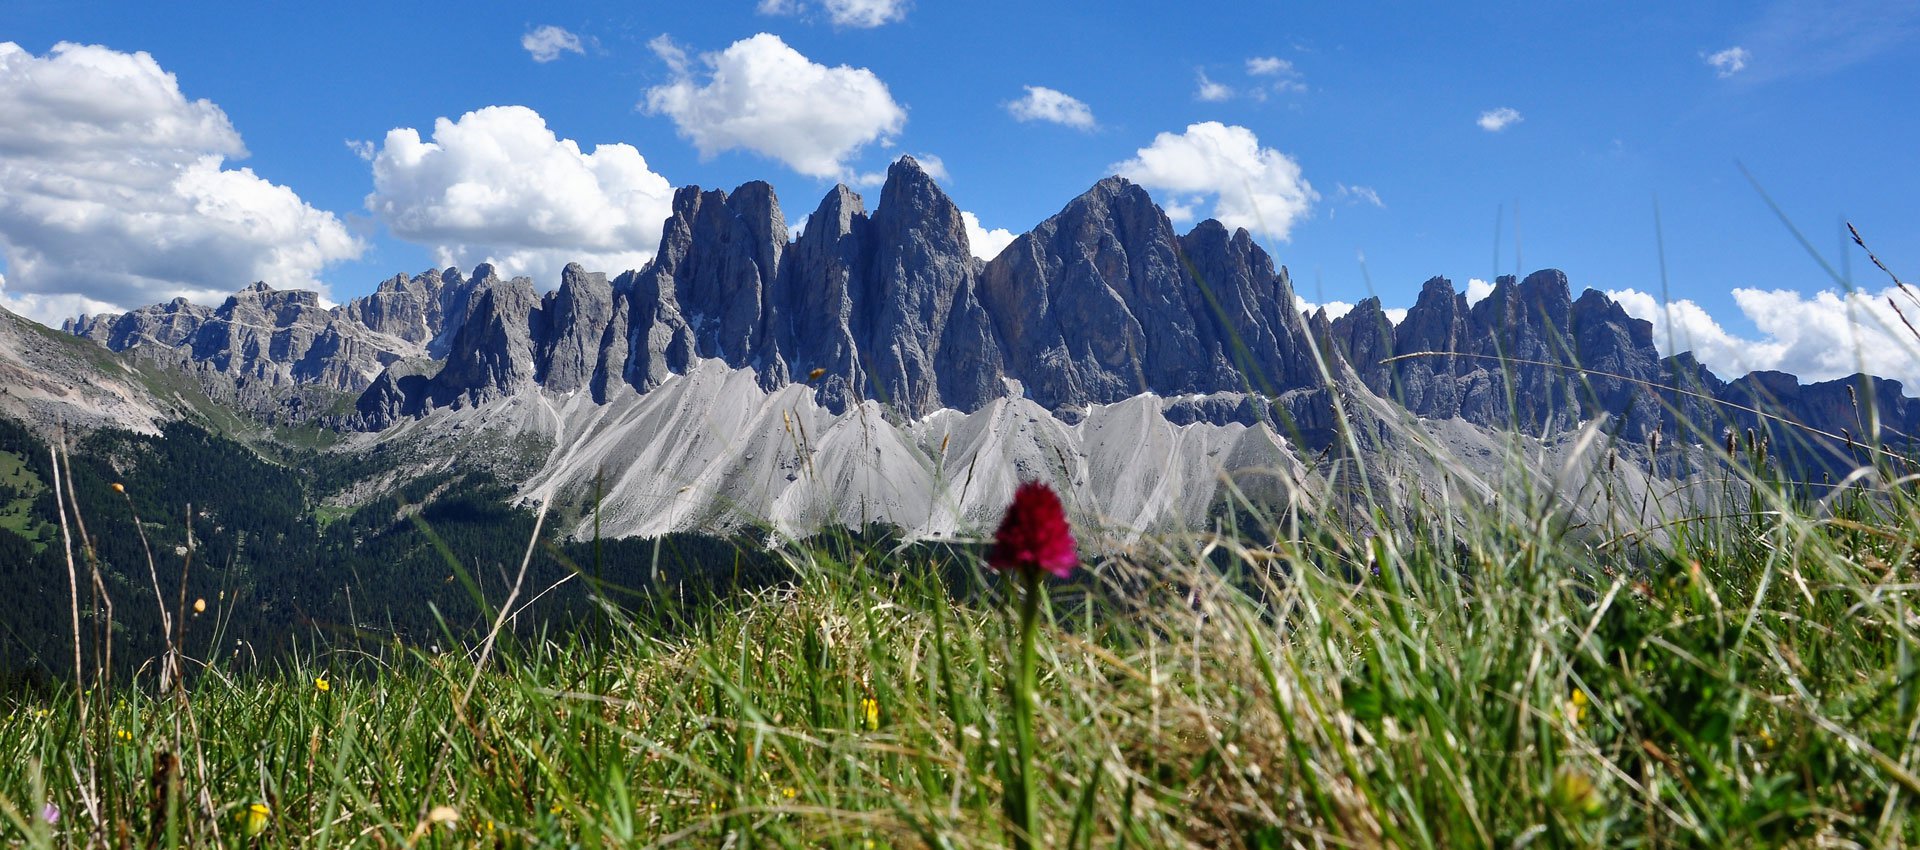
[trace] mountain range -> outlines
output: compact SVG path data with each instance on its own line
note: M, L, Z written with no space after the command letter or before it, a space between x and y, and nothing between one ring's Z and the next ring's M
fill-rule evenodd
M491 265L396 276L344 306L256 282L213 308L181 301L69 321L62 329L127 357L137 368L189 375L205 396L268 424L340 431L338 452L380 453L392 468L329 497L347 507L404 479L460 461L481 463L520 484L521 498L597 504L600 527L616 535L766 523L795 532L825 522L886 521L935 536L979 526L1023 477L1054 480L1081 515L1131 530L1203 522L1233 473L1286 486L1327 479L1309 460L1350 451L1337 435L1359 429L1380 439L1360 454L1408 446L1407 427L1450 434L1480 456L1520 439L1545 448L1591 426L1656 477L1684 478L1701 468L1686 449L1757 430L1809 477L1851 469L1872 442L1905 445L1920 426L1920 407L1895 381L1865 377L1802 385L1793 376L1762 371L1723 382L1689 355L1659 356L1650 326L1592 288L1574 297L1568 277L1553 269L1497 280L1490 295L1472 304L1445 279L1434 277L1398 323L1371 297L1341 316L1300 312L1288 272L1245 232L1206 220L1182 235L1139 185L1105 178L987 262L973 257L959 208L910 156L892 165L873 210L844 185L827 192L795 236L770 186L754 181L729 192L688 187L677 191L653 262L612 276L571 264L544 295L528 277L502 278ZM1657 434L1677 453L1662 466Z

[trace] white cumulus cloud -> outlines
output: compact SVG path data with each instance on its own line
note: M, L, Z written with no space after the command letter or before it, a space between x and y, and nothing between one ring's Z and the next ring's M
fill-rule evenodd
M1320 196L1304 178L1298 163L1276 149L1263 147L1251 129L1216 122L1190 124L1183 133L1160 132L1149 146L1137 150L1135 158L1111 166L1114 172L1150 189L1164 190L1172 199L1165 204L1170 217L1180 220L1192 217L1194 209L1209 195L1215 199L1212 215L1226 225L1285 240L1294 224L1306 216Z
M927 153L914 154L915 159L924 173L937 182L944 183L949 181L950 176L942 158L936 155Z
M1713 53L1703 57L1706 64L1714 69L1719 78L1730 78L1746 68L1750 57L1749 51L1739 46L1734 46Z
M1318 310L1325 309L1329 320L1337 319L1351 312L1358 305L1338 300L1319 303L1310 302L1297 294L1293 297L1297 311L1310 316ZM1382 313L1390 323L1397 325L1404 321L1409 312L1407 308L1383 308Z
M1208 77L1204 70L1199 70L1197 74L1197 85L1195 98L1205 102L1220 102L1232 98L1234 93L1231 87L1217 82Z
M317 275L329 264L359 256L365 247L333 214L308 205L290 188L272 183L246 168L227 168L227 161L248 156L240 135L220 108L206 99L188 100L172 76L147 52L127 53L100 46L59 43L42 57L8 41L0 44L0 179L0 249L8 268L0 305L48 322L85 310L122 309L181 296L211 301L249 282L262 279L277 287L325 290Z
M1325 309L1329 320L1340 318L1350 312L1356 306L1352 303L1337 300L1320 303L1311 302L1296 294L1294 298L1296 310L1310 316L1320 310Z
M1494 284L1480 278L1471 278L1468 282L1465 294L1466 300L1470 307L1491 295L1494 289Z
M971 252L976 257L983 260L991 260L1004 250L1017 237L1010 230L999 228L989 230L983 227L977 215L969 211L962 211L962 217Z
M563 28L553 25L543 25L527 32L521 37L521 45L536 62L545 63L554 61L567 52L578 54L584 54L581 40L577 35Z
M1081 100L1054 89L1041 86L1025 86L1026 95L1005 105L1012 117L1022 122L1043 121L1060 124L1082 130L1092 130L1097 126L1091 108Z
M1607 292L1631 315L1654 323L1654 343L1664 356L1689 351L1721 378L1731 380L1754 370L1775 370L1793 373L1806 382L1830 380L1864 372L1902 381L1910 392L1920 388L1920 344L1888 303L1890 298L1901 304L1909 319L1920 325L1920 313L1904 295L1891 288L1875 293L1860 291L1847 295L1825 290L1810 297L1794 291L1741 288L1732 291L1736 306L1758 331L1757 338L1745 338L1730 332L1694 301L1680 300L1662 304L1656 296L1630 289Z
M840 180L849 176L847 161L868 144L889 139L904 127L907 112L892 97L886 85L869 69L816 64L774 35L761 33L699 58L708 79L700 83L683 50L663 38L653 42L654 51L675 70L675 81L649 89L643 105L649 113L666 115L705 158L738 148L781 161L803 175Z
M556 285L563 264L575 260L592 269L614 273L643 266L656 250L664 222L671 214L672 184L651 170L640 152L628 144L603 144L586 154L574 140L558 138L536 111L522 106L494 106L467 113L457 120L436 119L430 142L412 127L389 130L372 161L375 191L366 198L366 207L398 237L430 247L439 264L467 266L487 260L506 274L527 274L543 285Z
M1509 107L1500 107L1482 113L1477 120L1477 124L1480 128L1489 132L1499 132L1514 124L1524 121L1522 114L1516 109Z

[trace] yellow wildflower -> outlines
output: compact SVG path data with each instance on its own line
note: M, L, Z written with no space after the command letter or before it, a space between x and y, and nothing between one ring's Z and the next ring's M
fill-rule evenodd
M323 677L315 679L315 687L317 691L324 693L330 691L330 681Z
M265 803L252 803L244 810L236 812L235 820L240 823L245 834L249 836L258 836L267 829L272 817L272 810Z
M1584 725L1588 714L1590 702L1589 698L1583 690L1575 688L1572 693L1567 705L1566 716L1577 725Z
M880 722L880 708L876 698L868 697L861 700L861 710L866 726L870 730L878 730Z
M1568 814L1590 817L1600 814L1605 808L1605 799L1593 780L1588 774L1569 765L1562 765L1556 771L1552 782L1550 798L1555 805Z
M204 598L196 598L193 604L193 611L197 614L204 613L207 607L206 602Z
M127 730L117 730L115 734L116 739L123 743L129 743L133 740L133 736L131 732Z
M790 787L784 787L782 790L782 794L785 798L790 800L795 798L797 795L797 789Z

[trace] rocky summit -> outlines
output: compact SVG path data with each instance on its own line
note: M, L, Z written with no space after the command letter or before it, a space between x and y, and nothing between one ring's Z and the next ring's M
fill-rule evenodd
M1095 439L1082 422L1116 423L1145 410L1167 427L1263 427L1296 450L1328 450L1338 416L1450 422L1547 441L1595 422L1666 475L1686 475L1684 462L1661 469L1657 434L1675 451L1728 438L1780 441L1809 472L1840 473L1878 442L1905 443L1920 427L1920 406L1894 381L1860 378L1802 386L1794 377L1766 372L1722 381L1689 356L1660 357L1650 327L1597 290L1580 292L1556 269L1498 279L1489 296L1472 304L1446 278L1432 278L1398 323L1373 298L1336 317L1298 312L1289 273L1246 233L1207 220L1182 235L1142 188L1116 176L1102 180L986 262L973 257L959 208L911 156L892 165L873 209L845 185L827 192L794 237L770 185L752 181L730 192L689 186L676 192L656 256L644 269L596 271L570 264L550 292L526 277L503 279L491 265L397 276L347 305L324 307L315 295L254 284L213 308L178 301L68 322L68 332L195 377L208 394L272 422L305 421L376 436L413 422L514 423L568 451L541 462L553 487L556 465L587 477L613 457L648 457L614 422L627 421L735 447L735 457L704 448L662 463L675 477L648 476L645 487L672 489L732 462L741 474L783 440L810 440L854 417L879 416L892 431L864 423L847 469L892 476L874 457L943 469L950 435L925 423L966 421L971 432L1041 415L1069 430L1015 444L980 443L973 457L1066 475L1118 435ZM772 492L726 498L779 510ZM634 521L651 530L672 527L654 512ZM1220 447L1240 438L1220 435L1195 444ZM1149 395L1153 405L1113 407Z
M1257 391L1275 394L1321 386L1302 317L1293 312L1289 279L1248 235L1209 221L1183 237L1142 189L1117 178L1105 180L986 264L972 256L959 209L914 160L904 157L892 167L874 211L843 185L829 192L791 242L782 210L766 183L749 183L731 193L688 187L677 192L657 258L645 268L608 279L571 266L553 292L536 299L530 281L499 282L484 265L467 283L470 306L439 373L427 381L381 380L360 400L358 426L376 430L435 408L480 403L534 386L557 392L589 391L602 401L616 382L646 393L705 359L754 372L764 390L806 381L821 405L838 412L869 398L906 421L946 408L969 413L1011 393L1029 398L1063 419L1146 392L1165 396ZM420 375L416 363L399 364L404 378Z

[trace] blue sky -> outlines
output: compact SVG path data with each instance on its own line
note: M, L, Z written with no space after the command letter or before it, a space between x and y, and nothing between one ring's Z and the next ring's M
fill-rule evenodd
M10 73L0 75L0 110L23 110L45 132L0 130L0 208L0 301L45 319L83 305L135 306L178 291L201 300L266 275L325 286L336 301L362 294L393 273L511 255L536 274L570 251L610 263L645 255L657 235L658 186L769 180L796 222L839 179L860 180L904 152L939 162L948 192L987 228L1024 232L1120 165L1173 208L1258 212L1252 224L1310 302L1352 302L1371 293L1405 307L1426 277L1483 278L1554 265L1576 284L1618 292L1725 372L1772 365L1809 373L1845 368L1846 300L1817 294L1835 286L1739 171L1741 162L1824 256L1874 295L1887 283L1842 245L1842 219L1856 222L1895 269L1920 277L1920 75L1920 8L1911 3L1318 4L942 3L887 0L746 0L697 4L614 3L508 8L503 4L224 4L186 15L154 4L8 2L0 39L17 45ZM142 53L175 81L181 102L117 104L208 118L194 103L216 106L228 126L195 126L159 155L89 131L90 100L35 95L60 41ZM538 122L583 150L625 143L645 162L599 160L599 186L574 187L578 163L547 149L554 172L444 157L405 163L388 132L405 127L432 143L436 124L491 106L526 107L466 126L466 145ZM59 178L109 171L119 156L174 163L137 187L99 190L98 205L193 171L206 185L185 208L171 195L158 230L107 222L91 235L65 228ZM197 232L195 216L235 208L232 220L159 262L140 241ZM497 195L466 211L448 209L447 186L462 179L494 186ZM1049 88L1046 114L1070 123L1014 115L1029 86ZM797 72L787 95L752 90L749 75ZM547 25L563 29L540 58L522 42ZM1664 237L1667 291L1690 309L1663 309L1659 235ZM721 112L741 103L765 119L741 124ZM552 231L529 243L512 232L532 221ZM1878 372L1912 377L1920 370L1869 359ZM375 185L382 155L391 180Z

